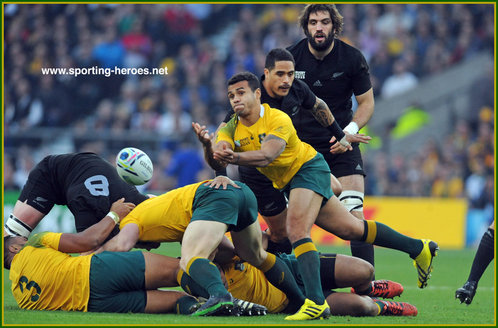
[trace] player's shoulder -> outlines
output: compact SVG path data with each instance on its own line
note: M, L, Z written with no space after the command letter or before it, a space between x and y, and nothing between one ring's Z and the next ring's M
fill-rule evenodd
M263 104L265 112L264 116L269 120L272 122L277 121L285 121L289 120L290 122L290 117L284 112L278 109L270 107L267 103Z
M46 232L42 232L31 235L28 240L24 247L29 246L31 246L37 248L45 248L45 247L50 245L54 242L58 244L58 240L62 234L63 233L57 233L45 231Z
M307 49L307 39L305 38L297 42L286 48L294 57L299 56L303 50L303 49Z
M341 52L344 52L351 56L359 57L363 57L363 55L359 49L339 39L335 39L336 44L334 45L339 48L340 48Z

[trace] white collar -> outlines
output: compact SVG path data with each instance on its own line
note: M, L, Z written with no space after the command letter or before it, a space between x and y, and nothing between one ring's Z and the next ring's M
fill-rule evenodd
M265 109L263 105L260 105L260 117L263 117L264 115L264 113Z

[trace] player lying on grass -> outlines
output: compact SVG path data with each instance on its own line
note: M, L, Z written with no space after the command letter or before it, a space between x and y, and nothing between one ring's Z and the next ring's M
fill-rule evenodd
M403 288L401 284L385 280L372 281L374 274L374 269L371 264L359 258L337 254L320 254L320 271L322 288L332 315L369 316L385 315L406 316L417 316L417 308L409 303L382 300L378 298L393 298L402 294ZM224 282L228 290L234 297L266 306L271 313L294 313L300 306L289 301L283 293L271 285L261 272L246 262L240 260L230 249L230 244L228 240L214 261L224 262L218 265ZM183 277L180 273L177 279L184 290L195 296L207 297L207 293L194 282L187 277ZM295 255L281 254L276 255L281 258L291 271L299 285L303 290L302 278L299 272ZM346 292L334 292L332 289L352 287L352 293ZM267 245L268 236L263 234L263 245Z
M24 309L99 312L177 313L188 314L199 306L197 299L180 291L157 290L161 287L175 285L174 273L164 269L172 267L170 258L157 254L138 251L124 253L106 252L74 257L69 254L89 251L100 245L123 217L135 206L131 203L125 203L124 198L112 203L111 212L97 223L78 233L61 233L45 232L32 235L29 239L22 236L4 236L4 267L10 270L9 277L12 283L11 290L20 308Z
M129 251L137 241L156 242L181 242L181 255L180 266L183 271L208 292L210 298L192 315L216 315L229 311L235 305L232 297L223 284L217 268L209 259L225 236L226 231L230 231L237 253L242 258L261 270L270 282L285 293L288 298L301 305L305 303L305 298L285 263L274 255L265 251L262 246L261 230L257 218L257 204L254 194L246 185L239 183L240 187L225 177L218 177L214 180L201 182L176 189L159 196L144 201L128 214L120 223L120 232L103 246L101 250L118 251Z

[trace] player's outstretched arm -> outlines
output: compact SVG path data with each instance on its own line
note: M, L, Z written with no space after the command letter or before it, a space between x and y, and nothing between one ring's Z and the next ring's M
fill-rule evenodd
M89 251L94 249L101 245L115 227L115 225L136 206L132 203L124 202L124 197L114 202L109 213L99 222L78 233L62 233L60 240L58 250L67 253L80 253Z

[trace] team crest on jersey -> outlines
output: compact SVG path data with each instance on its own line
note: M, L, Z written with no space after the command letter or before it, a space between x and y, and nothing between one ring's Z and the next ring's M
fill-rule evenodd
M305 71L295 71L295 78L300 79L305 79Z
M240 140L235 140L234 143L237 147L245 146L250 144L250 141L248 137L244 138Z

